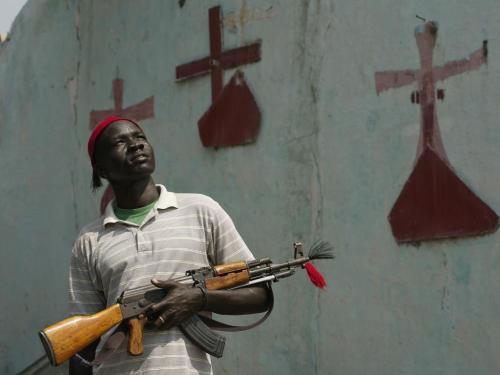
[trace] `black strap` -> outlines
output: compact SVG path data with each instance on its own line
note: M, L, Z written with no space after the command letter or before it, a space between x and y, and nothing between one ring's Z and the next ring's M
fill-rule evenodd
M236 332L248 330L253 328L263 323L270 315L273 309L274 303L274 296L271 285L269 282L266 289L269 301L269 307L265 315L253 323L248 325L238 326L231 325L209 318L205 316L199 315L200 319L209 327L219 331Z

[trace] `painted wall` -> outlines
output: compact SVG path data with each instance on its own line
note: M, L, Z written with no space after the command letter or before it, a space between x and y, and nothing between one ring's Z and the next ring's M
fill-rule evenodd
M439 22L440 27L434 57L436 65L467 56L488 39L488 66L445 80L446 100L438 103L438 116L448 157L461 179L498 213L500 205L497 183L500 172L500 131L498 125L500 94L500 8L495 0L441 2L406 0L359 1L279 0L230 1L31 0L15 21L10 41L0 46L0 196L0 234L2 238L0 336L0 373L15 374L43 353L36 331L66 316L66 283L70 249L80 227L97 215L100 196L90 193L90 169L86 154L90 110L113 108L112 80L119 77L125 81L124 107L154 95L155 117L142 123L157 151L157 179L174 191L207 193L223 204L257 257L269 256L277 260L292 257L292 241L325 238L335 243L337 259L317 266L328 278L329 288L323 293L311 288L303 274L275 286L276 310L266 324L250 332L231 334L223 360L213 360L218 374L490 374L499 372L500 322L500 249L498 233L482 237L397 246L386 218L413 166L419 131L419 108L410 101L412 85L376 95L374 73L381 70L418 68L419 60L413 32L421 17ZM262 112L262 127L256 144L215 150L201 147L196 122L210 104L210 77L175 83L175 66L208 55L208 7L221 4L225 17L224 48L233 48L262 38L262 61L241 68Z

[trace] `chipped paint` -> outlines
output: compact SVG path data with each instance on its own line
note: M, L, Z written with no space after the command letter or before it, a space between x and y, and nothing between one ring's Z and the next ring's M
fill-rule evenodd
M272 4L266 7L259 7L249 8L246 0L242 0L241 3L240 9L237 11L228 12L223 18L224 27L228 29L228 31L235 34L239 29L242 34L246 25L255 22L260 21L269 20L276 16L276 12Z

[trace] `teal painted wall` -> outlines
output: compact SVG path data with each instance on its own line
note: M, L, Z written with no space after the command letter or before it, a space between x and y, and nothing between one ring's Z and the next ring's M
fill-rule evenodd
M65 317L67 268L72 243L79 229L97 215L100 196L90 193L90 168L86 154L90 110L112 108L111 80L118 77L125 80L124 106L131 105L149 96L155 96L155 118L142 122L158 153L156 180L179 192L200 192L213 196L228 210L256 257L289 258L295 239L309 244L316 238L330 239L336 246L337 260L318 265L328 278L330 288L321 293L309 286L303 273L275 286L276 310L265 324L250 332L231 334L223 360L213 360L218 374L491 374L500 372L500 318L500 249L498 233L482 237L399 246L394 241L386 217L412 168L419 131L419 108L410 103L411 85L376 96L373 73L380 70L417 68L419 63L413 31L419 21L416 14L441 24L434 58L437 65L463 57L480 47L484 38L489 41L488 66L450 79L440 85L446 89L446 100L438 103L438 116L448 156L458 175L496 211L500 210L497 182L500 175L500 131L498 125L500 94L500 8L495 0L440 2L426 0L336 1L304 0L202 1L186 0L182 8L178 1L86 0L30 0L14 23L10 41L0 47L0 206L0 235L2 239L0 337L0 373L15 374L43 353L37 335L38 329ZM225 17L224 47L233 48L262 38L262 61L242 68L262 112L262 127L256 145L214 150L201 147L196 122L210 104L210 84L207 76L176 84L175 66L208 54L207 9L221 3ZM226 83L233 72L225 72Z

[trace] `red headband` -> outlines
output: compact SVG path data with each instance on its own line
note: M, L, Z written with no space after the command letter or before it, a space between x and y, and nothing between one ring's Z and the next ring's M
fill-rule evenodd
M113 123L117 121L126 121L130 122L134 124L140 128L140 127L136 122L131 119L113 116L109 116L100 122L93 130L89 138L88 143L88 152L92 165L94 165L94 158L95 144L98 138L107 127Z

